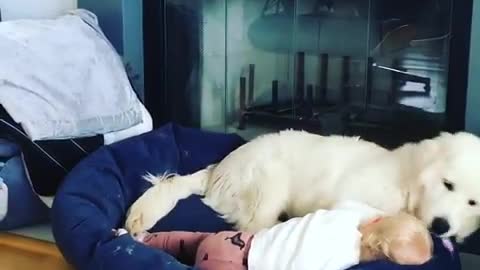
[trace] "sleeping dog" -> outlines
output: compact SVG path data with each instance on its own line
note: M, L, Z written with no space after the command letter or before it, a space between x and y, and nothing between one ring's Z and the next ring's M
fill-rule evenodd
M160 176L146 175L146 179L154 183L130 208L125 226L132 235L149 229L161 218L171 211L178 201L193 194L204 195L203 201L230 222L236 225L236 229L252 232L275 225L280 215L285 212L289 217L300 217L319 209L330 209L335 203L346 200L356 200L389 213L395 213L403 210L417 216L435 233L442 237L456 237L459 242L479 228L480 206L480 171L478 167L480 159L480 138L464 132L454 134L444 133L437 137L416 143L408 143L394 150L387 150L373 143L352 137L334 136L322 136L300 131L287 130L258 137L233 151L220 162L189 175Z

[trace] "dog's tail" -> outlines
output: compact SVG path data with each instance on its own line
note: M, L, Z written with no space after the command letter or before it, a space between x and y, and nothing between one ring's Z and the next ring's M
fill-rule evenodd
M145 180L150 182L155 186L151 188L155 190L155 202L165 210L171 211L178 202L179 200L184 199L194 194L202 196L205 194L207 185L214 166L210 166L205 169L201 170L189 175L167 174L160 176L156 176L149 174L144 176ZM169 213L164 213L165 215Z
M180 175L172 173L170 174L164 174L160 176L156 176L151 174L146 174L143 178L147 181L151 183L155 186L159 185L163 188L171 188L175 189L175 193L180 194L184 194L187 196L194 194L199 195L204 195L209 177L214 166L210 166L205 169L201 170L189 175Z

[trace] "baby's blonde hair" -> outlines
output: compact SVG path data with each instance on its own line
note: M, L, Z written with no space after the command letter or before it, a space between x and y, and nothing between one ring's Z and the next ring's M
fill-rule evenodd
M367 226L372 226L368 233L362 236L362 248L367 248L379 258L385 257L399 264L422 264L426 262L432 257L433 247L433 242L430 234L425 225L418 219L411 215L404 213L400 213L395 215L383 217L376 222Z

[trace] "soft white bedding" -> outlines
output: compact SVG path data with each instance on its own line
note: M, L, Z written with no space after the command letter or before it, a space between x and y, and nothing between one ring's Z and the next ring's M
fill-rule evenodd
M126 129L141 123L142 119L141 103L131 87L121 59L100 29L95 15L85 10L76 10L55 20L24 20L8 21L0 23L0 102L16 122L20 123L28 135L33 140L74 138L109 133Z

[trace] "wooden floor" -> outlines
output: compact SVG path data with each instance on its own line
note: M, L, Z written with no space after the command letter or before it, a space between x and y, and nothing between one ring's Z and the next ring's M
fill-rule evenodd
M48 242L24 237L7 233L0 233L0 269L3 270L74 270L65 261L55 244Z

